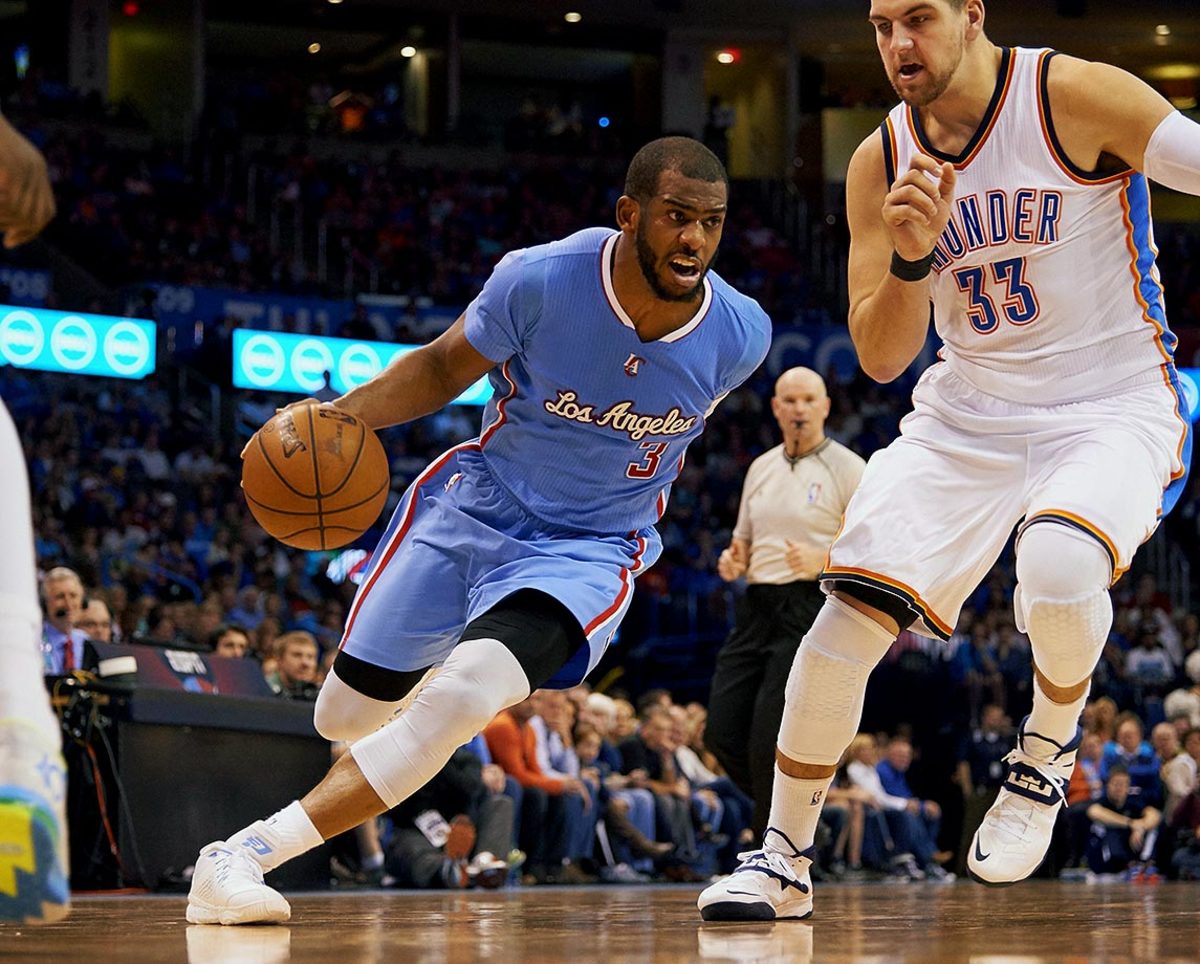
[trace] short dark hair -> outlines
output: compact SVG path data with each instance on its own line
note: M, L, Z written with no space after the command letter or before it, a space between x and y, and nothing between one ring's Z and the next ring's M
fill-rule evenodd
M246 639L248 648L251 640L249 632L239 624L228 622L220 625L210 633L208 640L209 648L215 651L220 640L227 632L236 632L241 634Z
M710 182L722 181L728 191L729 179L724 166L714 153L697 140L682 136L668 136L649 142L636 153L627 170L624 193L642 204L657 193L661 176L665 171L675 171L685 177Z
M1124 764L1118 763L1113 763L1110 768L1106 779L1110 779L1117 775L1124 775L1129 778L1129 770Z

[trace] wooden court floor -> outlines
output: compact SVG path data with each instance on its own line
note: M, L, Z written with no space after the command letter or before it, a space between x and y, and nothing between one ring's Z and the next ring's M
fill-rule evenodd
M972 962L976 964L1105 961L1195 962L1200 959L1200 886L1193 884L1136 885L1035 882L998 891L962 881L952 885L821 885L817 892L817 912L810 922L783 922L767 925L702 924L694 908L694 887L542 888L494 892L365 892L294 895L292 921L285 926L227 927L186 925L183 897L89 897L78 899L68 921L41 929L0 925L0 960L215 964L271 964L294 961L348 964L429 962L668 962L687 961Z

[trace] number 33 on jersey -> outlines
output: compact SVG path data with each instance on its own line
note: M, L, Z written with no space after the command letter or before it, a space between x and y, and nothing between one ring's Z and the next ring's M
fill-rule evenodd
M957 181L949 223L934 250L932 296L936 329L944 344L941 356L952 369L988 395L1029 404L1048 404L1091 397L1095 370L1105 370L1108 387L1162 383L1175 339L1166 328L1161 286L1155 269L1148 186L1145 177L1114 160L1098 171L1083 171L1062 151L1046 89L1053 50L1004 49L997 83L984 120L959 156L937 151L924 132L919 115L903 103L894 108L881 128L889 184L917 152L955 165Z

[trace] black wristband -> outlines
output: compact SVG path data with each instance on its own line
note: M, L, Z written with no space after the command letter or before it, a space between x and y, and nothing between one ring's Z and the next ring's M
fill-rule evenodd
M921 281L929 275L936 251L932 251L922 259L911 261L902 258L894 250L891 257L890 272L902 281L911 282Z

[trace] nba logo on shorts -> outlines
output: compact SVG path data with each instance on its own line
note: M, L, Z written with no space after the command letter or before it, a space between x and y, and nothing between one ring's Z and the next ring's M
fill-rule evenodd
M645 359L631 352L629 356L624 363L623 367L627 376L634 377L638 375L640 365Z

